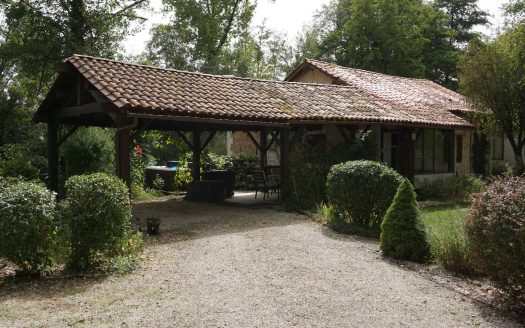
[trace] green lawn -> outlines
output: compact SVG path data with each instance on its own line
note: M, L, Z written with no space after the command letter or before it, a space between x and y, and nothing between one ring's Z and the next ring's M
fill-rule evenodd
M462 228L463 222L469 208L459 205L447 205L445 206L439 206L425 207L421 208L422 213L424 222L427 228L431 230L463 230Z
M423 220L425 225L432 254L435 260L446 268L452 271L462 273L469 273L473 271L467 254L467 250L463 227L463 222L468 210L466 207L458 205L451 205L449 206L438 206L422 208L422 212Z

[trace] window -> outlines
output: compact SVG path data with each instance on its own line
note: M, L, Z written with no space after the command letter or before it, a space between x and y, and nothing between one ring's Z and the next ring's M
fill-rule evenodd
M492 160L503 160L504 158L504 140L503 133L497 133L493 135L492 142Z
M458 163L462 163L463 153L463 137L462 135L458 135L457 137L456 135L456 162Z
M444 173L453 172L454 168L454 130L419 129L416 134L415 149L416 172L420 174L431 173Z

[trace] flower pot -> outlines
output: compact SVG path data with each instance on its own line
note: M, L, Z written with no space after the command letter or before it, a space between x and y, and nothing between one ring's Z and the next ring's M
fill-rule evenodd
M160 225L161 223L159 218L147 218L147 231L148 235L158 235L160 232Z

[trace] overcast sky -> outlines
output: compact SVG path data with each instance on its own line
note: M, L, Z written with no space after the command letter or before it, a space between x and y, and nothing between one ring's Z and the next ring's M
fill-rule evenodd
M290 42L294 41L297 34L305 24L309 22L316 10L320 9L322 5L327 3L331 0L276 0L273 2L269 0L259 0L254 19L253 24L258 25L266 18L266 25L271 29L286 33ZM149 20L145 22L142 31L133 36L129 37L124 46L127 53L135 55L142 52L146 43L149 39L149 33L152 26L166 21L159 12L147 14ZM502 22L501 13L501 6L509 0L479 0L479 7L490 12L491 18L492 26L481 30L485 33L492 34ZM161 7L161 0L151 0L151 7L157 12Z

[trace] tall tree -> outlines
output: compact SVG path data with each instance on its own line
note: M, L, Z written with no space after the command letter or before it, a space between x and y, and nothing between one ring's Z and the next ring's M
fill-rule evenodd
M488 18L488 12L481 10L478 5L478 0L434 0L434 5L441 10L444 11L447 17L447 27L454 32L454 34L450 41L464 46L465 45L474 38L479 37L479 32L475 32L473 28L480 25L485 25L489 23Z
M145 5L147 0L7 0L2 0L0 4L0 113L0 161L12 155L14 148L5 144L19 144L18 150L33 153L27 155L28 160L37 158L41 161L45 161L45 147L42 146L44 133L41 126L35 127L31 122L31 117L35 109L50 86L55 74L53 65L74 53L81 53L95 56L114 57L121 42L131 32L131 23L139 19L135 13L136 9Z
M440 75L439 79L440 83L454 90L458 88L458 78L457 63L462 50L471 40L480 36L479 32L474 31L475 26L488 25L488 12L481 10L478 6L478 0L434 0L434 6L444 13L446 18L446 27L450 32L446 38L448 45L443 45L443 48L448 48L447 55L444 59L443 64L438 67Z
M287 45L287 40L286 36L267 28L264 21L262 24L241 34L241 35L224 54L223 59L225 63L225 68L232 74L243 77L248 77L262 79L283 79L287 73L291 70L293 63L293 56L291 47Z
M152 38L147 47L148 56L154 63L173 68L195 70L210 73L221 73L222 66L221 58L231 41L241 36L249 27L255 8L255 3L249 0L163 0L165 12L170 15L170 23L158 25L153 29Z
M333 57L337 63L342 65L386 73L405 76L423 76L425 67L422 62L421 54L427 41L420 28L420 19L423 5L420 0L401 0L397 1L385 0L341 0L332 3L332 8L327 7L328 15L324 17L332 21L327 24L334 28L324 35L320 41L321 53L325 53L323 57Z
M342 65L391 74L412 77L425 77L453 89L457 89L457 60L463 44L476 34L471 31L473 27L486 22L486 14L478 9L474 0L442 0L431 2L419 0L334 0L328 5L324 6L316 16L313 22L299 38L297 49L297 57L311 56L316 58L335 62Z
M460 63L460 85L463 92L470 100L477 107L485 110L489 115L485 116L486 120L497 129L503 132L509 140L513 150L518 174L523 174L525 171L523 157L523 150L525 146L525 24L521 24L511 28L491 42L486 43L474 42L470 44Z
M525 0L510 0L509 2L504 5L503 10L504 8L504 13L506 17L510 24L515 23L516 23L525 19Z
M38 103L50 84L55 74L53 68L55 63L60 61L74 53L81 53L95 56L114 57L120 43L129 33L131 23L138 18L133 10L146 3L146 0L125 1L71 0L64 1L54 0L24 0L22 1L3 1L0 5L0 10L5 22L4 34L0 44L0 60L7 62L16 74L11 74L7 83L9 87L2 90L9 93L8 98L18 98L22 105L28 108L34 108Z

